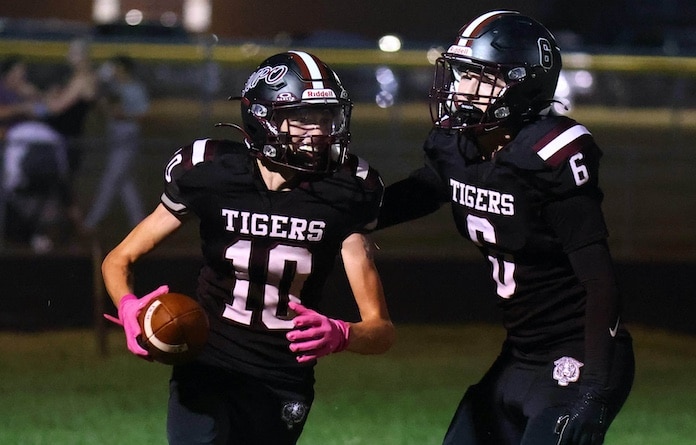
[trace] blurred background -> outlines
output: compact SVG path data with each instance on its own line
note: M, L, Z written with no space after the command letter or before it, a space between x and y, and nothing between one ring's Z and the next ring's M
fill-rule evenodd
M303 49L318 55L339 73L355 104L352 126L353 150L380 170L388 185L421 165L421 145L430 126L428 99L435 58L450 44L461 26L484 11L500 8L516 9L539 20L554 33L563 52L564 66L557 92L558 110L587 125L604 152L600 183L606 195L604 208L611 235L610 241L632 319L639 322L695 333L696 193L696 4L693 0L537 1L412 1L407 6L397 0L332 2L317 0L272 1L224 0L78 0L25 0L0 4L0 60L18 55L27 63L26 80L44 94L68 84L75 71L66 58L75 41L84 44L100 92L111 79L113 55L128 55L135 63L135 73L150 94L150 108L143 117L139 156L130 172L149 212L159 201L163 165L178 147L200 137L239 137L232 131L213 127L216 122L239 122L238 111L226 98L238 94L251 70L269 55L289 49ZM0 213L4 236L0 244L0 273L10 286L0 304L0 327L25 329L94 324L104 307L97 266L102 256L126 234L131 226L119 199L89 237L70 229L69 210L56 203L44 217L57 228L40 240L31 233L15 236L13 230L30 230L13 205L31 217L35 202L15 204L5 186ZM457 235L446 208L434 215L375 235L387 291L401 296L391 310L396 321L455 321L497 318L480 254ZM197 227L188 227L143 263L136 286L142 292L165 281L192 293L198 258ZM96 105L84 115L84 128L77 137L80 161L74 172L73 203L81 214L88 212L106 168L106 116ZM441 307L427 311L417 302L436 293L444 299ZM331 289L344 291L342 276L336 276ZM339 302L331 309L345 312L352 309ZM456 307L443 315L442 307Z

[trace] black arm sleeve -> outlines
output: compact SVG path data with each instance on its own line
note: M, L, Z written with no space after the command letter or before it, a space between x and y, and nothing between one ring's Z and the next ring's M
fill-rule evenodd
M606 241L600 241L584 246L569 253L568 257L576 275L586 291L585 324L585 382L592 386L599 388L605 388L609 379L614 353L615 338L621 304L619 290L616 282L612 259Z
M427 166L413 172L409 177L386 187L376 230L388 227L404 222L419 218L434 212L447 200L447 190L443 189L442 182L439 177L432 168Z
M544 210L544 216L560 240L578 279L586 290L585 315L585 358L584 381L595 388L602 388L606 385L610 373L615 341L616 325L620 312L620 297L611 256L606 240L608 233L601 208L599 199L591 195L580 194L550 203Z

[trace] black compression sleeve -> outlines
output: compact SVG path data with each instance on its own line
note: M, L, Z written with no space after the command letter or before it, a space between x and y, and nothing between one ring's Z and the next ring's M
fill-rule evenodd
M390 185L386 187L376 230L388 227L425 216L436 211L446 199L446 192L442 189L440 180L430 168L426 166L416 171L407 178Z
M586 291L585 326L585 382L602 389L607 384L612 362L618 318L620 313L620 297L613 267L613 262L606 242L596 242L570 252L568 256L576 275Z

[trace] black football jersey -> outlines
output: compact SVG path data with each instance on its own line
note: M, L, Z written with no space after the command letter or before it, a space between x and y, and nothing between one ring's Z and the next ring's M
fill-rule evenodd
M343 240L352 233L367 231L377 218L384 187L379 174L360 158L351 154L340 170L330 176L308 176L306 180L290 191L269 191L262 179L255 160L243 144L221 140L199 140L175 152L165 170L165 189L160 202L170 211L181 218L190 213L198 218L204 264L199 275L197 297L209 314L211 329L210 343L199 359L203 362L261 376L294 380L307 379L312 367L298 365L285 337L286 332L294 327L288 315L288 301L293 300L311 308L316 307L322 293L322 288L339 254Z
M483 159L474 144L463 135L442 130L433 130L424 146L428 162L439 174L443 191L450 200L455 223L460 234L477 245L489 264L510 341L519 351L530 350L541 344L548 346L570 339L581 339L583 335L585 292L575 275L567 257L569 251L603 239L608 236L601 210L602 193L598 185L598 169L601 152L585 127L566 117L546 117L524 127L518 136L488 160Z

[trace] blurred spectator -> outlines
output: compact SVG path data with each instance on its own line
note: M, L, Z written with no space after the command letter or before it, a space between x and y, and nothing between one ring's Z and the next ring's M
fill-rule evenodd
M104 107L107 119L106 126L108 151L109 151L103 175L91 208L84 221L83 229L87 234L92 233L111 208L114 198L119 195L125 208L130 226L135 226L145 215L141 198L132 174L132 165L139 149L141 133L141 119L149 109L149 98L145 86L135 75L135 65L133 59L127 56L116 56L109 62L114 71L109 74L104 91L106 96L99 100Z
M8 57L0 63L0 135L2 139L2 181L0 185L0 221L2 240L30 246L37 252L44 252L52 248L55 234L62 225L62 214L59 196L67 175L67 160L62 136L46 124L38 121L36 117L46 115L47 109L41 98L41 91L26 79L27 67L25 61L18 55Z
M62 195L68 172L68 161L63 137L48 125L37 120L25 120L11 126L5 134L2 171L2 223L4 227L4 240L23 246L30 246L36 253L43 253L52 249L65 231L65 212Z
M45 101L48 115L45 121L65 138L68 160L69 170L63 197L68 215L73 227L78 227L81 223L81 214L74 195L74 183L77 172L81 165L85 142L83 138L86 118L96 102L98 94L98 80L89 57L89 47L87 41L80 38L71 42L68 49L67 58L70 69L70 74L67 80L52 86L46 94Z
M10 55L0 62L0 140L4 139L4 135L13 124L35 116L37 112L42 113L37 109L40 93L39 89L29 82L26 77L27 67L26 62L18 55Z
M69 144L74 145L70 150L75 160L71 159L75 167L79 166L81 151L79 143L84 131L86 117L97 99L99 84L89 56L89 48L86 40L74 40L68 48L67 59L70 69L70 75L66 81L52 86L46 94L45 103L48 114L46 121L61 134L65 136Z

